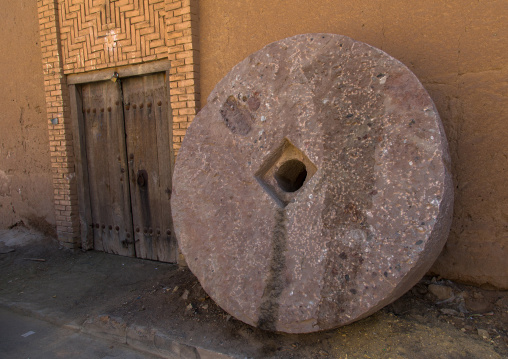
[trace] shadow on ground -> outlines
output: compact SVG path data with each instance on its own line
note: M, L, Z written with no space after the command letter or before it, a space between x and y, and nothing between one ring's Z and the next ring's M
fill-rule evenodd
M425 278L399 300L375 314L354 324L331 331L302 335L275 334L254 328L236 320L214 304L188 270L169 264L123 257L93 251L72 253L59 247L56 241L21 228L0 232L0 304L13 310L81 330L100 326L101 333L122 339L127 330L135 328L136 341L146 340L157 351L156 335L163 335L189 348L206 348L212 353L223 353L233 357L272 358L498 358L508 357L508 292L488 291L434 278ZM179 357L199 357L196 351L186 356L182 346L178 352Z

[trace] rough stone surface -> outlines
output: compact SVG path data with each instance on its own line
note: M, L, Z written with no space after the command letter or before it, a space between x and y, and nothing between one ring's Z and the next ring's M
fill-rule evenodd
M427 271L443 247L450 227L453 197L447 143L438 114L430 98L418 80L405 66L382 51L340 35L305 34L272 43L237 65L217 86L187 132L175 169L172 207L176 233L189 266L209 295L224 309L242 321L265 329L296 333L323 330L346 324L367 316L402 295Z
M450 298L453 294L453 290L449 287L444 285L430 284L428 287L429 292L433 294L438 300L445 300Z
M490 339L490 336L487 330L483 329L478 329L477 331L479 336L486 340Z

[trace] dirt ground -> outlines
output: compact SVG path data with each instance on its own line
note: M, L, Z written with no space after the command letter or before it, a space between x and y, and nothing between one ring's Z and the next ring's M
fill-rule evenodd
M502 358L508 357L508 292L487 290L455 283L444 279L427 277L423 279L403 297L372 316L348 326L329 331L303 335L290 335L263 331L236 320L221 309L208 297L190 271L173 265L111 255L99 252L70 252L61 248L53 239L32 233L25 229L19 228L9 231L0 231L0 304L13 308L27 308L44 313L54 313L61 323L82 323L89 318L103 314L121 318L126 322L159 329L182 342L199 346L237 357L262 358Z

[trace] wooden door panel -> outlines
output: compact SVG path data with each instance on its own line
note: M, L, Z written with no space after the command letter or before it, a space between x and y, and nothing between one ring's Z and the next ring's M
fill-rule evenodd
M129 187L125 146L125 133L120 84L109 81L87 84L82 86L83 106L83 115L85 131L85 140L88 168L92 216L94 231L94 248L106 252L128 256L134 256L133 236Z
M171 186L171 156L169 136L169 121L165 73L123 79L124 112L129 172L132 213L136 251L137 257L168 262L175 262L177 253L176 244L172 231L172 223L170 206Z

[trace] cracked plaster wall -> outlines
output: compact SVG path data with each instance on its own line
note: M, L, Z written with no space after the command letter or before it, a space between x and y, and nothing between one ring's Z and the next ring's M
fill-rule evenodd
M37 19L37 3L32 0L18 0L4 3L4 8L0 17L0 65L2 72L0 107L0 228L7 228L21 221L26 225L37 229L53 236L55 221L54 215L52 182L43 80L41 64L42 62L39 41L39 31Z
M447 245L431 271L444 277L474 284L508 289L508 185L508 64L508 2L503 0L481 1L371 0L320 1L310 2L302 0L240 2L231 0L223 1L200 0L201 103L206 105L206 99L217 82L236 64L268 43L300 33L319 32L342 34L382 49L405 64L418 76L436 104L445 127L452 156L455 187L455 209L453 225Z

